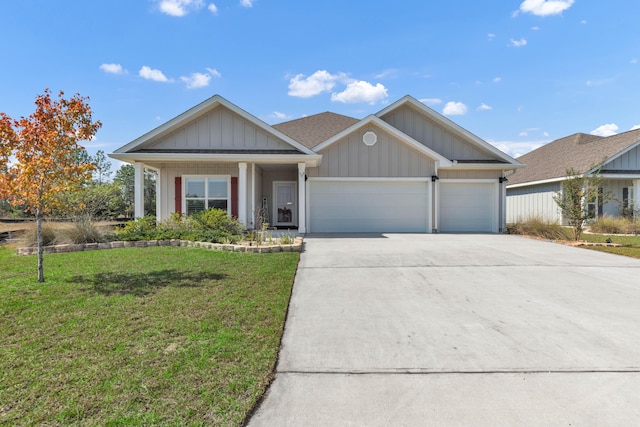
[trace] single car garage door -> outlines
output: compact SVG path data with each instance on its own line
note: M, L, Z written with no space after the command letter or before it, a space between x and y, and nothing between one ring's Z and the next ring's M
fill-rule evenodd
M309 232L321 233L330 232L428 232L430 227L428 215L430 181L374 181L338 180L310 180L308 199L309 203Z
M445 182L441 181L439 190L440 200L439 231L444 232L498 232L498 227L497 183L466 183Z

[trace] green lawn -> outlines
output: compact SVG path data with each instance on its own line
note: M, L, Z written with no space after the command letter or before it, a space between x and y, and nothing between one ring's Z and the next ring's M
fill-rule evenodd
M580 239L589 242L598 242L603 243L609 238L611 242L623 245L622 247L590 246L584 246L584 248L621 255L637 258L640 258L640 236L624 236L616 235L594 234L589 234L583 233Z
M36 283L36 257L17 257L14 251L0 247L0 425L105 425L109 426L164 425L240 425L272 377L299 253L249 254L228 253L177 247L133 248L45 255L45 284Z

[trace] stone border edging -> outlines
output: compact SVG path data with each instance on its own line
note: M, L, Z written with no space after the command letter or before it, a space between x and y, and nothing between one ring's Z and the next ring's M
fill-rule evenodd
M289 245L272 245L252 246L232 244L225 244L206 242L196 242L178 239L164 240L117 241L101 243L70 244L46 246L43 248L44 254L61 253L132 247L150 247L159 246L190 247L229 252L250 253L298 252L301 252L303 239L297 236L294 243ZM38 251L38 247L22 247L17 249L17 254L26 256L31 255L35 255Z

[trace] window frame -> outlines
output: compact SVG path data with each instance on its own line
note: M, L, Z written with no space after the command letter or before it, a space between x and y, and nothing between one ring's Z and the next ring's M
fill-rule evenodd
M182 175L182 209L183 215L188 215L187 206L187 199L192 200L204 200L205 204L205 210L209 209L208 204L209 200L226 200L227 204L227 216L232 217L232 208L231 179L231 175L221 175L215 174L213 175ZM226 191L228 193L226 198L208 198L209 188L209 179L216 179L225 180L227 185ZM205 186L204 191L204 198L196 197L187 197L187 181L190 179L204 179Z

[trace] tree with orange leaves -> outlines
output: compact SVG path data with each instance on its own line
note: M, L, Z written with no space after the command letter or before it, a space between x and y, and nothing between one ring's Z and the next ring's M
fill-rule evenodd
M43 217L56 207L58 193L68 190L76 184L90 179L94 164L77 162L75 153L84 148L78 142L90 140L101 126L100 121L92 122L92 112L87 102L88 98L77 95L69 99L63 99L64 93L60 92L57 99L52 99L49 89L45 89L44 94L38 95L35 101L36 111L28 117L13 119L4 113L0 113L0 198L8 199L12 205L22 205L36 218L38 247L38 282L44 282L43 263L42 224Z

